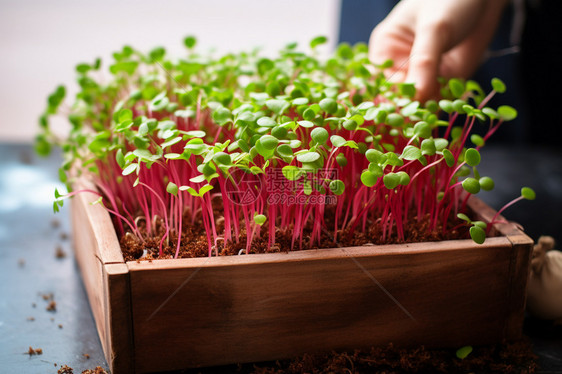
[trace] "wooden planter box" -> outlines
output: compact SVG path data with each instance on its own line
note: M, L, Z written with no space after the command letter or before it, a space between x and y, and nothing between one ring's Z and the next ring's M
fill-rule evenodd
M300 251L287 253L189 259L124 262L115 232L107 212L100 206L87 204L97 198L93 194L83 193L75 197L72 204L75 251L104 352L113 374L154 372L196 367L287 358L307 352L361 348L387 344L461 347L465 345L491 343L520 337L525 302L525 291L533 241L512 224L496 225L502 236L487 239L482 246L466 240ZM495 212L478 199L471 197L470 206L484 220L489 220Z

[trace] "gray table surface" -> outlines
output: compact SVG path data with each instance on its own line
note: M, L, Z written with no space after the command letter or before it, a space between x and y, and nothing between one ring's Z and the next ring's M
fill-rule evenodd
M76 374L99 365L107 368L81 279L72 254L69 216L67 208L55 216L52 211L53 192L57 184L57 167L61 158L40 159L33 154L30 145L0 143L0 373L55 373L62 364L73 366ZM496 209L518 195L521 186L528 185L536 189L538 197L534 202L524 202L506 211L505 215L525 226L528 234L536 240L540 234L554 235L561 244L562 172L562 152L551 149L529 148L524 149L504 146L490 146L483 153L484 164L480 169L482 175L491 175L496 181L497 189L480 197ZM562 329L528 318L524 332L531 337L543 373L562 373ZM48 303L42 296L51 293L56 304L56 312L46 310ZM43 349L43 354L31 356L26 353L30 347ZM67 255L64 259L56 258L55 253L59 245Z

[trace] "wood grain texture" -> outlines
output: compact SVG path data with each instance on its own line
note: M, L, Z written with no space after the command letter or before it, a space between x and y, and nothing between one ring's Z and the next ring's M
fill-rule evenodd
M73 228L73 237L75 256L80 268L82 277L104 354L113 373L128 373L133 372L132 321L130 306L130 289L128 269L124 263L117 237L108 213L102 206L90 204L98 198L95 194L87 193L81 193L72 198L71 209ZM90 188L83 184L79 188Z
M95 254L103 264L114 263L124 263L124 260L114 227L107 210L99 204L91 205L100 197L92 193L85 192L77 194L73 198L73 205L81 205L81 215L80 220L73 220L73 224L76 226L88 225L95 240L91 243L95 245ZM95 186L85 178L83 178L74 186L75 190L86 189L96 190ZM79 236L77 239L82 240Z
M133 358L134 354L132 322L130 303L130 287L128 267L124 264L108 264L104 266L105 279L104 277L104 289L107 293L106 297L107 301L107 309L105 317L106 330L110 332L106 337L107 340L105 345L108 349L106 356L112 373L130 373L134 372L134 366Z
M337 349L350 349L394 342L399 345L456 346L500 341L503 337L505 318L509 306L508 293L510 275L511 243L505 238L494 238L477 247L468 241L454 241L460 248L455 248L448 242L413 244L401 249L397 246L368 247L307 251L275 255L261 262L244 255L236 259L213 258L196 260L190 265L179 266L172 263L127 263L130 269L136 352L135 365L139 373L229 363L278 359L309 352Z

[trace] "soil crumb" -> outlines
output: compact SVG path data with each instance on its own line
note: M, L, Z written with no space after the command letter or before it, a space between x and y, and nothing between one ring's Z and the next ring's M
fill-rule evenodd
M69 237L69 235L65 232L61 232L59 236L60 240L63 240L64 241L68 239Z
M55 218L53 218L52 220L51 218L50 224L51 222L51 227L55 229L59 228L61 224L59 220Z
M29 347L27 354L29 354L29 356L38 355L42 355L43 351L42 352L42 348L35 348L35 349L30 346Z
M82 374L109 374L106 370L99 366L98 366L93 369L90 369L82 371Z
M87 359L90 359L90 355L86 353L84 353L83 356L84 357Z
M26 262L25 259L21 258L19 259L18 260L18 266L21 268L25 267Z
M27 318L27 321L35 321L35 318L31 316Z
M63 365L58 369L57 374L74 374L73 368L72 368L67 365Z
M55 253L55 257L58 259L63 259L67 257L67 254L60 245L56 247Z
M56 302L53 300L51 300L48 304L46 308L47 311L52 312L56 312Z

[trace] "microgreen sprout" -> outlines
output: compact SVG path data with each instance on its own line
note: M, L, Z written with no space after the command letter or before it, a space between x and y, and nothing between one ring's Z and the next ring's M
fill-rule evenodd
M292 228L292 247L320 244L322 232L332 232L335 240L339 234L368 230L371 225L380 225L383 240L393 237L405 241L405 226L411 213L418 220L428 219L428 230L450 231L460 225L449 220L456 215L463 226L468 224L471 237L480 244L491 226L467 218L465 204L470 195L495 188L492 178L479 175L480 150L501 124L515 118L517 110L505 105L494 110L486 105L494 95L505 91L505 84L494 77L488 96L476 82L454 79L443 81L441 101L415 102L415 85L388 82L383 71L392 66L391 60L375 67L367 58L367 46L340 44L331 58L320 60L315 50L328 40L321 35L310 42L311 53L298 52L296 44L289 44L274 58L261 57L258 52L230 54L214 59L196 52L197 39L191 35L182 40L188 52L179 59L170 58L161 46L144 53L127 45L113 54L113 60L105 70L100 61L76 66L79 90L74 103L65 104L66 89L61 85L49 96L36 143L37 153L48 154L54 144L62 148L65 159L58 176L71 192L63 195L56 189L53 210L58 211L64 199L85 191L99 195L99 202L112 214L119 236L132 235L140 241L159 237L161 256L165 247L173 247L177 258L182 244L182 233L191 226L205 227L209 256L218 253L217 243L246 240L247 254L255 238L267 235L268 248L276 244L276 231ZM59 139L49 127L51 116L65 113L72 127L67 137ZM77 178L87 173L97 189L71 191ZM517 200L534 198L533 190L523 188L521 197L506 205L498 214ZM484 135L471 134L475 125L484 127ZM475 148L466 147L469 139Z

